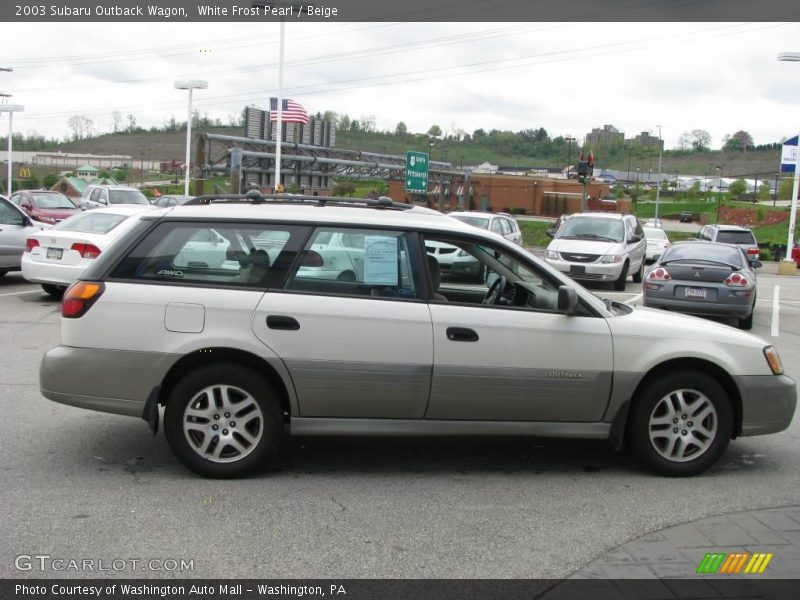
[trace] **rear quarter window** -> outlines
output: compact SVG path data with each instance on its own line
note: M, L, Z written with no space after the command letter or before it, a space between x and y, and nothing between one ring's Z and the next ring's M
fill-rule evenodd
M297 253L298 247L307 234L306 227L251 223L204 222L200 223L162 222L149 232L112 271L110 277L114 279L180 284L245 287L262 289L279 285Z

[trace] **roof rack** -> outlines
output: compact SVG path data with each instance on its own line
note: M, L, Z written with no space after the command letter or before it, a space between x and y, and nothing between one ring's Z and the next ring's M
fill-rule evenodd
M377 199L359 198L349 198L326 196L318 196L283 194L264 194L257 190L251 190L243 194L221 194L198 196L188 201L182 205L204 205L216 203L289 204L302 204L323 207L329 204L346 207L400 210L408 210L414 208L414 205L395 202L387 196L383 196Z

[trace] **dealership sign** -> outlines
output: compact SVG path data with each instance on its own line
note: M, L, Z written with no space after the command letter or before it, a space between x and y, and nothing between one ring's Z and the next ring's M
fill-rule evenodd
M786 140L782 145L781 162L780 171L783 173L794 173L798 160L798 136L793 136L795 137Z

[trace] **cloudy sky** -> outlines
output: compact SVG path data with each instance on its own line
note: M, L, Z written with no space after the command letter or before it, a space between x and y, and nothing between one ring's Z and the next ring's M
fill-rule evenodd
M800 130L800 63L777 62L778 52L800 51L800 23L457 23L290 23L286 25L284 95L304 104L310 113L334 111L355 117L374 116L378 129L391 130L402 120L412 132L423 132L436 123L446 132L457 130L545 128L551 136L572 135L581 138L594 127L610 123L630 137L660 125L668 149L676 146L681 133L703 128L712 135L712 147L720 147L723 136L743 129L751 133L756 144L778 142ZM100 133L113 129L113 111L134 115L139 126L161 125L172 117L185 120L186 92L172 89L175 78L208 79L209 88L195 93L195 109L226 122L250 102L263 109L277 88L279 31L277 23L98 23L86 24L24 23L4 28L2 67L13 67L13 73L0 73L0 92L13 94L12 102L26 107L14 120L14 130L60 137L69 134L68 119L74 115L86 115ZM0 117L0 130L5 131L7 116Z

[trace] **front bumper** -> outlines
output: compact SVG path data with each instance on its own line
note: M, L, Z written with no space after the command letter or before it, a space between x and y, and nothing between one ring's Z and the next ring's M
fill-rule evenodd
M576 280L613 281L618 280L621 274L624 262L614 263L602 263L598 262L586 263L574 263L558 259L553 259L545 258L546 262L552 267L568 275ZM573 267L583 268L583 272L575 272Z
M53 401L73 406L122 415L142 417L147 399L154 389L160 385L170 368L179 359L180 355L150 352L140 352L64 346L56 346L44 355L40 369L40 387L42 395Z
M790 424L794 414L797 400L796 387L794 380L787 376L763 375L765 376L742 376L734 377L742 398L742 436L752 436L779 432L785 430Z

